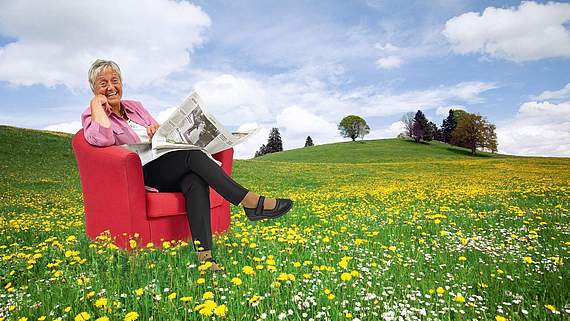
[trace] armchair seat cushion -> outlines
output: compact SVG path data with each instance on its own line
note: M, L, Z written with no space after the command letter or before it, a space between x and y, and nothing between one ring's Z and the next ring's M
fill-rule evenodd
M152 218L181 215L186 215L185 199L183 194L180 192L146 192L147 217ZM210 188L210 208L213 209L222 205L223 199L220 195Z

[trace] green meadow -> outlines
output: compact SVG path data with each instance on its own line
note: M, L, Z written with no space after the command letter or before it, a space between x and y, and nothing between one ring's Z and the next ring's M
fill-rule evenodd
M296 201L292 211L280 219L250 223L240 208L232 206L231 230L215 238L214 254L226 272L222 273L203 272L187 240L175 240L159 247L142 245L131 253L115 249L106 237L95 243L85 237L81 188L72 149L70 135L0 126L0 320L459 320L561 320L570 317L570 223L570 159L520 157L483 153L474 157L466 150L435 142L420 144L398 139L370 140L323 145L272 154L253 160L236 160L233 175L245 187L269 196L288 197Z

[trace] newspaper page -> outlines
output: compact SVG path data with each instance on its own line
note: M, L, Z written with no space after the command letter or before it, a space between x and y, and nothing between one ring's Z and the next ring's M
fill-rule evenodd
M185 99L181 105L159 128L152 138L152 153L153 159L169 151L184 149L199 149L204 151L211 155L234 146L246 140L257 131L257 128L249 131L231 133L222 125L207 111L203 102L197 92L193 92L189 97Z

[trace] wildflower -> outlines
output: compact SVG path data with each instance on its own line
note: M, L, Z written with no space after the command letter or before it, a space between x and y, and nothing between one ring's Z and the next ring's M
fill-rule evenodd
M176 292L174 292L170 294L169 293L168 298L169 300L173 300L175 299L177 295Z
M508 321L508 319L502 316L498 315L496 315L495 318L496 321Z
M39 317L38 320L39 321L44 321L46 318L47 317L43 315Z
M246 275L251 275L255 274L255 273L254 269L250 266L244 266L242 270Z
M91 319L89 313L85 312L82 312L75 316L74 320L77 321L83 321Z
M464 303L465 301L465 297L464 297L460 294L459 294L455 296L454 301L461 303Z
M393 252L395 252L397 249L397 247L392 245L393 246L389 246L388 249Z
M254 304L259 301L261 297L257 295L252 296L249 300L248 298L248 301L249 303L253 305Z
M198 278L196 282L198 284L203 284L205 283L205 279L203 278Z
M105 298L100 298L96 300L95 305L95 306L99 308L107 306L108 300Z
M466 261L467 259L465 256L461 256L457 259L460 261Z
M87 293L86 297L89 299L95 296L95 292L93 291L91 291Z
M547 309L551 311L549 312L555 313L557 311L555 307L555 306L548 304L544 306L546 307L544 308L548 308Z
M438 287L436 290L437 293L441 295L442 294L446 291L441 287Z
M19 321L26 321L29 319L26 317L22 317L17 320Z
M65 308L64 311L65 312L67 313L71 311L72 307L71 309L71 306L69 306Z
M242 284L242 280L240 278L236 277L235 277L231 279L231 283L237 286L241 285Z
M228 310L226 305L224 304L217 306L214 310L215 315L222 317L225 317L227 313Z
M213 299L214 295L213 292L209 291L208 291L204 293L202 297L205 300L209 300Z
M295 262L294 261L293 266L297 268L301 266L301 263L299 262Z
M142 296L144 294L144 290L143 288L139 288L135 290L135 294L138 296Z
M137 247L137 243L136 240L131 239L130 241L129 239L129 245L131 249L133 249Z
M180 298L180 301L185 302L187 302L192 301L192 297L186 296L184 296Z
M488 288L488 285L485 283L478 283L479 287L482 288Z
M133 321L138 319L139 318L139 314L136 312L132 311L132 312L127 313L124 318L124 321Z
M146 244L146 248L153 248L154 247L154 243L152 242L150 242Z
M104 316L102 317L101 317L95 320L96 321L109 321L109 318L105 316Z
M214 314L215 309L217 305L214 301L210 300L206 300L205 302L195 307L194 310L199 312L201 315L208 316L208 317L213 315L211 314Z
M346 282L351 280L352 279L352 275L349 273L345 272L341 274L341 280Z
M524 258L523 256L523 261L524 259L525 263L529 264L533 263L533 261L531 257L527 256L525 256Z

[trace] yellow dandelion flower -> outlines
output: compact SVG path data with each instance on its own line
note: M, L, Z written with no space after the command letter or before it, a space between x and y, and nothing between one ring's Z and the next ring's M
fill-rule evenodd
M204 284L205 282L205 278L198 278L196 282L198 284Z
M225 304L223 304L218 306L214 309L214 313L216 316L225 317L227 314L228 309L227 306Z
M180 298L180 301L184 302L188 302L192 301L193 298L188 296L184 296Z
M495 318L496 321L508 321L508 319L502 316L498 315L496 315Z
M546 307L544 308L546 308L553 313L555 313L557 311L555 306L548 304L544 306Z
M214 293L210 291L208 291L204 293L202 297L205 300L210 300L214 298Z
M91 319L89 313L85 312L82 312L75 316L74 320L77 321L83 321Z
M458 259L460 260L458 261L465 261L468 259L464 256L460 256Z
M144 290L143 288L139 288L135 290L135 294L138 296L142 296L144 294Z
M64 312L68 313L73 309L69 306L65 308L64 311Z
M243 283L241 279L237 277L235 277L231 279L231 283L237 286L241 285Z
M138 319L139 318L139 314L136 312L132 311L132 312L127 313L124 318L124 321L133 321Z
M524 262L528 264L534 263L533 262L533 261L531 257L527 256L526 256L524 257L523 258Z
M301 267L301 263L299 262L295 262L294 261L293 266L297 268Z
M327 297L329 300L333 300L335 297L335 295L331 293L327 295Z
M465 301L465 297L464 297L460 294L459 294L455 296L454 301L461 303L464 303Z
M352 275L349 273L345 272L341 274L341 280L346 282L351 280L352 279Z
M38 320L38 321L42 321L46 320L46 316L43 315L39 317Z
M244 266L242 270L246 275L251 275L255 274L255 273L254 269L250 266Z
M389 246L388 249L393 252L395 252L397 249L397 247L392 245L393 246Z
M129 239L129 245L131 249L133 249L137 247L137 243L136 240L131 239L130 241Z
M177 294L178 293L174 292L172 293L167 296L169 300L174 300L176 298Z
M439 286L436 290L437 294L441 294L440 295L444 293L445 293L445 292L444 288L440 287Z
M102 317L98 318L94 321L110 321L108 317L104 316Z
M105 298L100 298L96 300L95 305L95 306L99 308L107 306L108 302L109 301Z
M22 317L17 320L19 321L26 321L29 319L26 317Z

